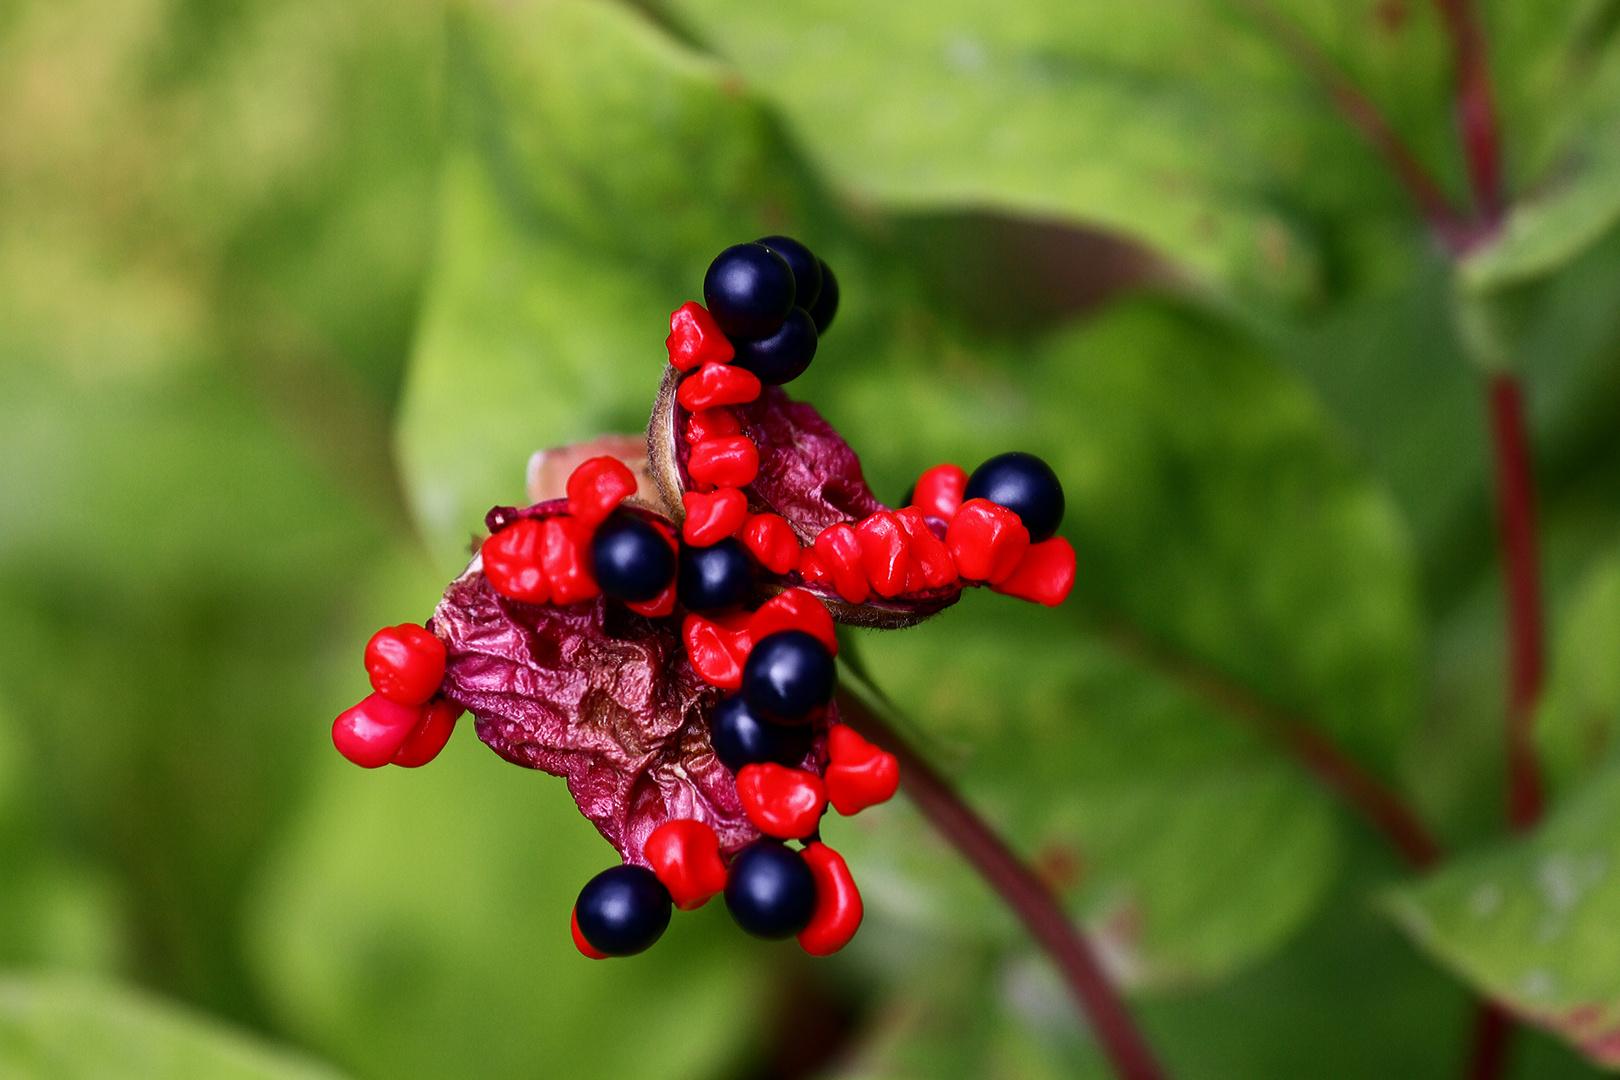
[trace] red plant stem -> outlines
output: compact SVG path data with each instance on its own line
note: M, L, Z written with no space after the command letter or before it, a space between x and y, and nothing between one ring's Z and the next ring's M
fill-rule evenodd
M1378 108L1312 39L1266 0L1237 1L1321 87L1344 117L1378 153L1398 179L1429 226L1450 251L1463 251L1471 244L1474 231L1458 214L1444 191Z
M1172 676L1222 712L1239 717L1292 752L1302 765L1374 826L1416 870L1437 865L1444 851L1412 806L1338 746L1306 718L1263 701L1242 686L1191 657L1149 639L1127 627L1115 625L1110 631L1111 638L1122 648Z
M1484 30L1469 0L1435 0L1453 44L1456 66L1455 110L1457 123L1470 178L1476 215L1487 232L1494 231L1502 216L1504 202L1502 188L1500 140Z
M1498 525L1506 594L1509 667L1506 736L1509 823L1518 831L1527 830L1539 819L1543 805L1542 785L1533 740L1534 715L1544 680L1544 640L1532 467L1521 386L1516 376L1501 373L1490 381L1489 392L1497 484Z
M1513 1030L1513 1020L1500 1006L1488 999L1477 1003L1472 1054L1467 1075L1470 1080L1497 1080L1503 1073Z
M898 733L857 698L841 688L837 696L841 719L899 760L901 785L915 804L1000 895L1054 961L1089 1020L1092 1029L1122 1080L1162 1080L1165 1076L1127 1008L1108 979L1091 948L1050 892L994 831Z

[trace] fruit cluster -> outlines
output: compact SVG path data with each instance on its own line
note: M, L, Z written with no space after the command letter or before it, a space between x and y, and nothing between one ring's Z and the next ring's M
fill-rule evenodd
M636 473L612 455L588 458L567 477L563 497L489 514L489 535L427 624L380 630L366 650L375 693L336 720L333 741L358 765L422 764L441 749L464 705L475 714L479 737L511 761L566 776L576 800L625 860L589 881L573 909L572 932L580 951L591 957L631 955L650 946L668 925L672 906L688 911L720 894L740 927L762 938L796 937L815 956L841 949L862 921L861 897L843 859L819 839L827 806L846 816L893 797L900 779L896 759L837 720L835 623L905 626L954 602L968 584L1051 605L1063 602L1074 582L1076 555L1056 531L1065 509L1061 484L1045 462L1022 452L993 457L970 475L949 463L924 472L901 510L881 506L861 479L858 458L816 412L779 389L805 371L837 310L838 286L830 268L796 240L770 237L722 251L704 278L705 305L685 303L671 315L666 373L647 440L659 500L641 499Z

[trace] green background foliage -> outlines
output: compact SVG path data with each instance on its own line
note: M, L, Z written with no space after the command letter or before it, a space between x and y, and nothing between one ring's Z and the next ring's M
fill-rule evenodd
M980 594L914 631L851 638L918 745L1039 871L1091 935L1174 1077L1205 1079L1459 1075L1476 994L1493 995L1533 1023L1510 1062L1513 1077L1579 1078L1620 1060L1605 1038L1620 1019L1620 809L1613 737L1620 713L1620 48L1609 2L1483 3L1513 203L1501 234L1453 265L1278 26L1284 19L1361 87L1460 206L1468 183L1454 128L1451 49L1434 6L1414 0L931 3L495 0L9 0L0 9L0 967L0 1072L26 1077L827 1077L1106 1077L1108 1068L1053 972L990 892L904 799L827 828L862 883L868 922L851 948L827 962L747 939L711 904L635 960L593 965L573 952L565 922L577 886L614 857L554 780L503 764L464 727L428 769L359 772L332 753L328 719L367 689L358 656L371 628L425 616L493 504L519 502L531 451L646 423L668 319L721 247L773 231L798 235L838 270L844 307L795 394L814 401L858 450L878 496L894 502L924 467L1026 448L1063 476L1081 573L1072 599L1055 612ZM1502 615L1479 364L1517 372L1529 392L1552 628L1552 674L1536 727L1553 806L1535 834L1502 838ZM1255 718L1311 725L1412 801L1453 856L1418 876Z

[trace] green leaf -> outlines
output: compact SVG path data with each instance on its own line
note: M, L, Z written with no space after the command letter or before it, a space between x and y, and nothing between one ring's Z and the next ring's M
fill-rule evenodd
M1356 211L1358 230L1406 220L1403 196L1316 83L1251 6L1192 0L1147 5L1119 2L1068 5L1037 0L998 4L961 0L919 8L825 0L775 11L735 0L670 0L661 6L732 63L782 111L819 165L856 196L898 210L988 208L1038 217L1058 217L1126 235L1159 250L1217 287L1267 298L1295 298L1319 290L1322 252L1308 222L1316 213ZM1456 174L1447 107L1448 84L1444 37L1432 13L1420 5L1401 6L1402 26L1381 31L1377 15L1336 6L1284 3L1282 17L1315 40L1385 111L1436 168Z
M1057 612L977 594L917 630L864 637L863 656L880 684L917 723L970 796L1031 857L1067 869L1069 903L1113 948L1118 973L1144 987L1205 983L1252 963L1288 937L1318 902L1334 865L1335 831L1325 795L1274 747L1204 695L1198 679L1224 680L1254 702L1318 723L1355 754L1389 770L1414 721L1418 609L1406 538L1388 500L1353 470L1309 398L1274 362L1212 323L1160 305L1130 304L1025 353L972 352L914 312L886 350L860 339L834 342L800 382L855 447L881 492L899 490L924 467L944 459L970 466L1009 446L1041 453L1065 480L1069 511L1063 529L1080 553L1076 594ZM913 838L876 829L851 838L879 873L910 875L913 896L899 895L919 913L983 914L963 903L946 864Z
M1407 731L1415 708L1419 616L1409 541L1390 500L1355 469L1312 399L1273 359L1215 322L1155 303L1119 305L1089 325L1056 336L1033 351L968 349L923 313L905 312L882 353L868 340L828 341L828 363L819 360L798 384L859 451L879 492L900 492L922 469L945 459L969 468L996 452L1017 446L1045 457L1064 480L1069 512L1062 532L1076 544L1081 570L1067 610L1073 623L1111 625L1200 662L1265 702L1313 718L1360 756L1387 764Z
M1620 879L1614 871L1620 860L1620 768L1611 765L1566 799L1533 835L1457 861L1420 883L1392 891L1386 908L1414 941L1470 985L1502 1003L1526 1021L1562 1035L1598 1064L1620 1068L1620 974L1614 962L1616 926L1620 924Z
M57 975L26 977L0 976L0 1073L16 1080L225 1080L339 1080L338 1072L145 993L99 982Z
M1620 148L1611 136L1594 148L1592 158L1567 176L1558 178L1553 187L1513 206L1497 238L1469 254L1458 266L1461 286L1470 292L1487 293L1529 281L1560 269L1605 235L1620 219Z
M884 687L906 706L930 745L952 766L962 792L1061 891L1070 909L1102 943L1113 975L1131 987L1163 990L1210 983L1255 962L1292 934L1318 903L1335 867L1338 835L1329 802L1269 746L1049 610L1010 606L1004 597L972 596L950 614L904 634L868 635L862 644ZM871 906L898 921L961 939L1020 940L1021 935L979 883L963 881L964 866L919 819L897 811L869 821L827 823L828 842L851 858Z
M1545 773L1557 791L1568 790L1612 758L1616 731L1620 724L1620 553L1611 553L1594 566L1576 591L1574 600L1555 635L1553 668L1536 722L1536 741Z
M278 855L265 868L249 917L253 959L274 1010L285 1026L361 1075L442 1080L542 1074L562 1080L615 1077L680 1078L725 1074L735 1067L772 1011L768 965L779 952L738 932L717 900L696 913L678 913L655 949L631 959L593 962L576 952L568 921L579 888L619 858L578 811L562 780L505 763L479 742L467 716L441 756L425 768L362 771L327 751L311 797ZM436 571L409 562L384 583L373 604L384 612L430 603L440 584Z
M163 349L150 369L128 370L94 352L79 372L60 356L41 356L11 340L0 340L0 362L9 373L0 399L0 450L12 465L0 477L0 685L31 754L30 804L58 851L39 868L40 912L53 910L59 883L80 897L86 957L130 955L150 982L240 1018L254 1011L235 939L240 887L259 848L286 809L332 708L322 676L332 662L330 628L341 617L356 569L383 536L376 522L350 505L254 398L205 359ZM131 937L146 943L137 955L123 946ZM44 925L38 945L60 936Z
M1466 1051L1471 1005L1465 989L1418 955L1366 901L1366 893L1399 871L1375 837L1362 835L1345 845L1345 859L1327 902L1276 955L1214 988L1130 1002L1133 1013L1168 1075L1183 1080L1361 1080L1373 1076L1437 1076L1458 1073ZM936 939L923 944L901 936L880 955L928 953L929 962L888 967L893 988L862 1037L841 1080L1004 1075L1030 1080L1051 1076L1103 1078L1115 1075L1050 963L1022 942L998 951ZM1519 1074L1542 1078L1591 1075L1522 1036L1515 1054L1529 1068ZM886 921L864 928L852 948L859 948L869 932L889 933Z
M492 505L522 501L525 460L537 449L615 431L643 430L665 357L668 313L692 295L710 258L726 245L774 231L803 231L806 197L781 144L759 106L738 94L721 69L675 44L638 16L611 4L567 1L520 6L470 3L454 25L454 92L461 124L444 173L440 251L411 368L399 431L401 458L417 518L446 564L463 562L466 543Z

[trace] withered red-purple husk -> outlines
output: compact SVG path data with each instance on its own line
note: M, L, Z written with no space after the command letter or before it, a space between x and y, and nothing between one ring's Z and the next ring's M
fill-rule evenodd
M713 752L708 725L722 692L702 682L685 655L677 616L648 619L603 596L566 606L526 604L499 596L474 563L445 591L429 626L446 643L448 658L441 694L473 714L478 737L508 761L563 777L581 810L628 862L646 866L641 848L652 831L669 819L696 819L712 826L728 854L760 837L738 800L734 778ZM492 532L524 517L543 519L565 511L563 499L526 508L496 508L487 519ZM820 775L825 757L825 721L802 766Z
M791 399L781 387L770 386L754 402L727 407L759 452L759 474L747 490L751 512L774 512L786 519L806 547L827 527L841 523L852 524L888 508L878 500L864 478L858 455L812 405ZM831 587L806 583L796 571L777 579L778 585L803 587L822 599L837 622L890 629L913 625L955 603L961 596L960 584L885 599L874 594L861 604L848 603ZM688 414L675 397L682 374L669 366L649 424L649 462L661 495L675 514L690 483L687 467L691 449L683 435Z

